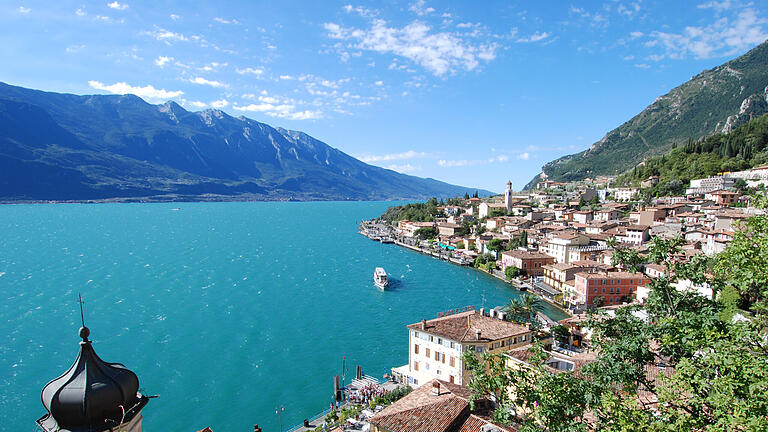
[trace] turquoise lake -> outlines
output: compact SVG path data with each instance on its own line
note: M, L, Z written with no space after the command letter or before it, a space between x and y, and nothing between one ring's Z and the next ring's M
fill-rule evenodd
M380 215L392 202L316 202L308 203L225 203L0 205L0 331L5 339L0 348L0 431L36 431L35 420L45 413L39 397L44 384L64 372L77 357L80 321L76 294L83 293L86 320L96 352L106 361L123 363L137 374L144 393L158 396L144 410L144 431L195 431L209 426L216 432L252 431L257 422L267 431L279 430L276 406L285 406L283 425L285 429L328 407L331 398L333 376L340 373L344 356L351 375L358 363L367 374L381 378L384 373L407 362L407 324L435 317L437 312L469 305L494 307L520 295L513 287L478 271L453 265L394 245L382 245L357 234L358 221ZM374 267L383 265L393 280L391 289L382 293L371 282ZM554 309L547 312L557 320L565 316Z

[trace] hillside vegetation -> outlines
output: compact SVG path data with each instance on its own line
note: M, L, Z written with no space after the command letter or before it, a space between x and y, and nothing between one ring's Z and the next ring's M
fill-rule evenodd
M606 134L604 138L583 152L563 157L547 164L541 169L548 179L559 181L574 181L597 175L615 175L629 169L651 156L657 156L666 153L675 146L683 146L691 138L695 140L718 133L727 133L739 125L748 122L751 115L758 116L768 112L768 41L739 57L713 69L704 71L657 99L640 113L622 125ZM529 189L541 178L539 174L524 188Z
M660 183L650 190L651 195L661 196L681 193L692 179L708 177L719 173L743 170L768 163L768 113L725 134L718 134L696 141L691 140L683 146L674 148L666 155L653 157L617 178L615 184L619 186L639 186L641 181L651 176L659 176Z

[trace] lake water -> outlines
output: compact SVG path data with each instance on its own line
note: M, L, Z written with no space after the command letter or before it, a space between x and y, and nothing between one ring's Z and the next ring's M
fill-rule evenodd
M407 324L434 317L436 312L468 305L494 307L520 295L516 289L487 275L395 246L379 244L357 234L358 221L380 215L392 202L317 202L309 203L245 203L0 205L0 333L5 336L0 348L0 431L35 431L34 421L46 412L40 401L41 387L67 369L77 356L80 315L76 300L78 291L84 296L86 321L97 353L106 361L123 363L137 374L145 394L160 395L143 410L145 431L195 431L210 425L215 432L251 431L255 422L270 431L279 429L275 407L284 406L283 426L287 428L326 408L331 400L333 375L340 373L344 356L351 375L358 363L367 374L378 377L407 361ZM383 266L394 280L391 289L382 293L371 283L374 267Z

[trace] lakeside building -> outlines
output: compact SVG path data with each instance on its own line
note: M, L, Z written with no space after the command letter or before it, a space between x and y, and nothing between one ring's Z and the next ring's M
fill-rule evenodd
M483 309L460 312L408 325L409 342L408 346L409 360L408 364L392 369L392 373L398 380L414 387L418 387L434 379L441 379L450 383L463 384L468 377L462 358L463 353L472 348L477 353L489 352L493 353L502 352L512 348L530 343L533 331L524 326L503 320L504 314L492 309L487 316Z
M543 267L554 262L554 258L546 254L539 252L535 252L520 250L502 251L501 264L502 262L502 271L506 271L507 268L511 266L524 270L530 276L543 276Z
M566 232L556 236L548 241L546 246L544 252L554 258L557 263L568 263L570 260L570 251L575 248L588 245L590 241L588 236L574 232Z
M633 299L639 287L649 283L649 279L641 273L621 272L582 272L574 274L574 286L576 297L573 302L576 306L591 307L605 305L613 305L620 304L628 299ZM596 303L597 298L602 298L602 301Z
M105 363L95 352L89 339L90 330L84 326L79 329L79 335L82 339L79 353L73 364L65 373L47 383L42 391L42 403L48 412L37 421L38 426L45 432L100 432L105 431L142 432L142 411L151 398L139 393L139 380L135 373L118 363Z
M491 402L483 398L475 402L474 409L469 405L470 393L469 388L434 378L370 418L371 432L515 432L516 429L494 424L487 419L491 413Z

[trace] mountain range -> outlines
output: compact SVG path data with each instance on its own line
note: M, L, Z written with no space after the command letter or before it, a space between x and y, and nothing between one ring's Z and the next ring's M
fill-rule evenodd
M633 118L607 134L587 150L552 161L543 166L542 173L536 176L524 189L531 189L542 178L558 181L572 181L598 175L616 175L634 167L649 157L666 153L673 147L717 133L727 133L737 126L768 112L768 42L764 42L743 55L715 68L703 71L686 82L660 97Z
M304 133L278 128L244 117L233 117L220 110L188 111L173 101L154 106L133 95L79 95L45 92L0 83L0 200L7 202L51 200L146 200L163 201L186 200L419 200L431 197L451 197L474 193L476 189L452 185L429 178L421 178L366 164ZM489 191L479 190L479 194L490 195Z

